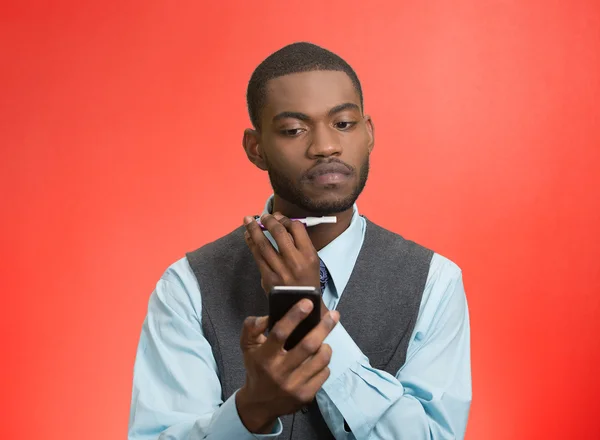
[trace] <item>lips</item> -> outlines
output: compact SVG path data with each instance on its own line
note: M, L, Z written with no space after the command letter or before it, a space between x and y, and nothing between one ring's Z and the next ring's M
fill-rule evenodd
M321 164L314 167L305 175L309 179L314 179L320 176L328 174L341 174L347 176L353 173L351 170L346 164L336 162L336 163Z

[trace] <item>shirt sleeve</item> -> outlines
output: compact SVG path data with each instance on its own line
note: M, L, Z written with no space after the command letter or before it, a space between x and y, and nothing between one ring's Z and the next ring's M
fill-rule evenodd
M406 362L394 376L370 366L369 361L340 323L324 341L331 345L333 353L329 367L331 374L317 395L317 401L324 418L336 439L359 440L379 440L397 438L416 440L444 440L464 438L471 399L470 338L468 309L460 269L450 261L436 254L432 261L417 321L407 352Z
M250 433L241 422L235 403L235 394L224 402L221 398L221 389L216 363L209 344L203 335L201 321L201 302L198 284L186 259L182 259L169 268L161 278L150 298L147 315L144 322L135 360L128 440L198 440L265 439L276 438L282 431L281 420L277 421L272 434L260 435Z

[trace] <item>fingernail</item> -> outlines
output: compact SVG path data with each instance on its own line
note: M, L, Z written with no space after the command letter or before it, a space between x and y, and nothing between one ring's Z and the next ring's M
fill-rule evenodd
M305 313L307 313L311 311L313 307L313 305L312 301L307 299L304 299L300 301L299 306L300 310Z
M246 216L243 221L245 226L246 225L247 225L253 221L253 218L250 216Z
M278 221L282 219L284 217L281 213L277 212L273 214L273 215Z

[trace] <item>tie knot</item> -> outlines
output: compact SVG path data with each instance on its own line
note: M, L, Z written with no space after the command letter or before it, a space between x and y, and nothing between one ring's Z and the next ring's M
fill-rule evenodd
M320 258L320 280L321 294L323 294L324 290L329 278L329 274L327 268L322 260Z

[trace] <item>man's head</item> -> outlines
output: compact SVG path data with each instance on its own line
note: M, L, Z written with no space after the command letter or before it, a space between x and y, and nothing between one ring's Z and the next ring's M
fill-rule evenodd
M258 168L268 171L275 196L307 213L318 215L333 214L350 209L366 184L369 167L369 156L374 144L372 120L363 114L363 101L360 83L354 71L343 59L329 51L309 43L295 43L282 48L265 59L255 70L249 83L247 95L249 115L255 129L245 131L243 144L249 158Z

